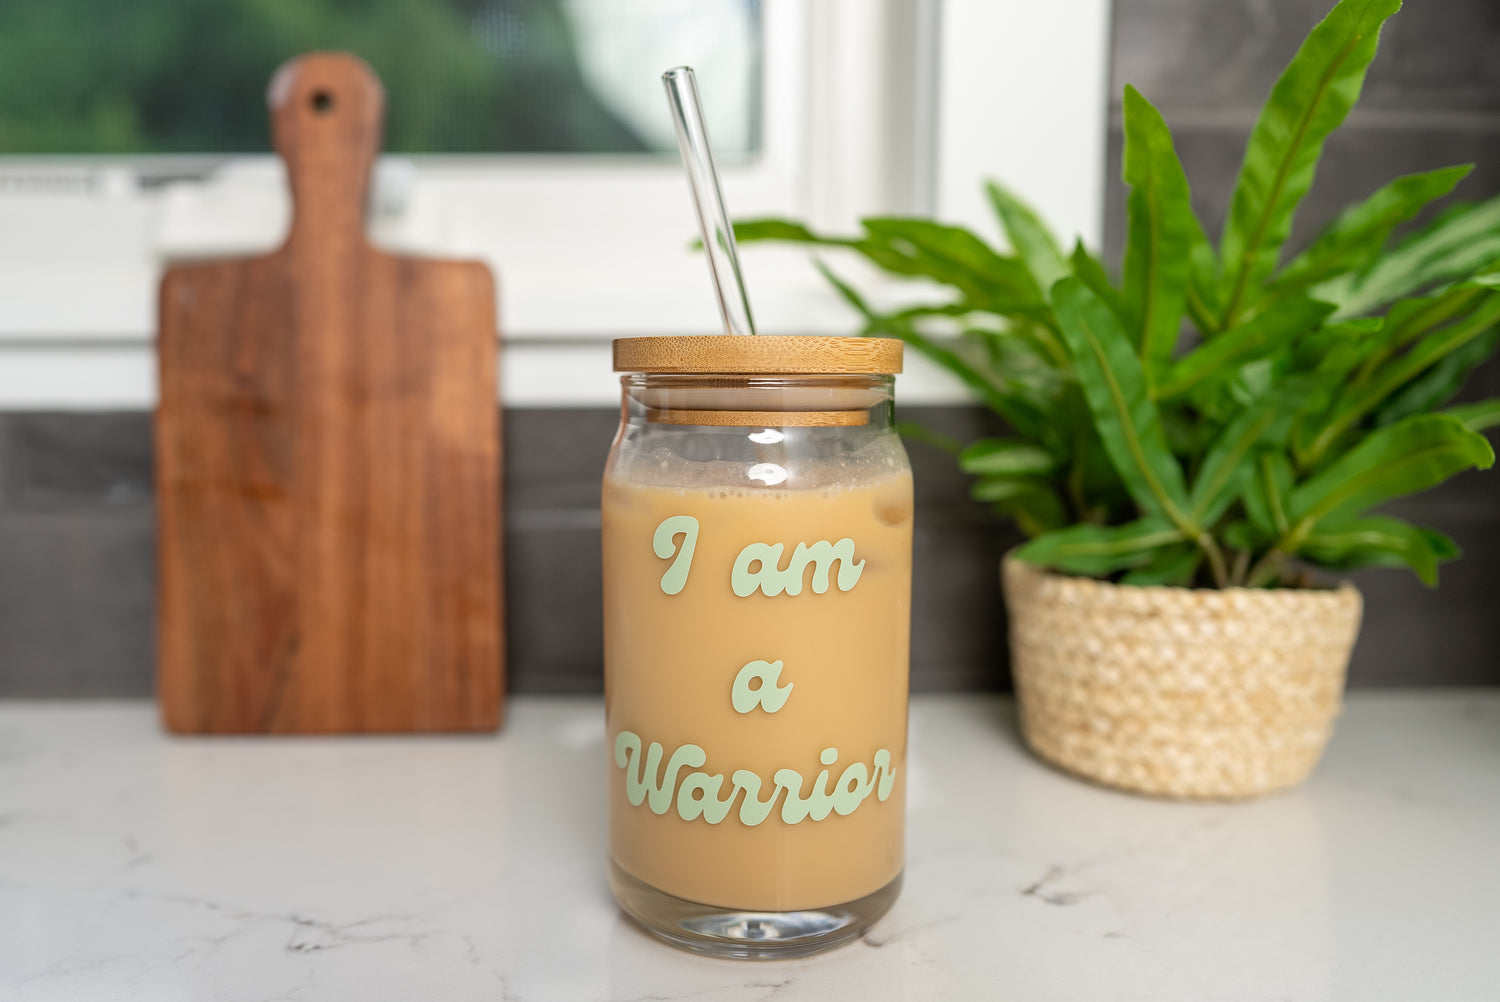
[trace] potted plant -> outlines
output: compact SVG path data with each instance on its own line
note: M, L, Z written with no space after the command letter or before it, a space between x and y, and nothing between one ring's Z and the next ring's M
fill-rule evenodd
M856 237L828 237L781 219L737 225L739 239L793 241L852 250L888 273L935 281L948 293L938 302L880 311L820 261L817 266L864 320L864 332L897 337L958 376L1010 429L1009 436L973 442L958 458L977 478L972 495L1013 519L1031 539L1005 560L1004 575L1023 734L1041 757L1104 784L1160 795L1219 798L1249 796L1296 784L1313 768L1331 731L1360 617L1360 598L1353 586L1319 587L1309 570L1404 564L1430 586L1458 549L1446 535L1370 510L1495 458L1480 430L1500 423L1500 400L1448 407L1472 369L1495 351L1500 331L1500 200L1450 207L1410 233L1396 233L1467 174L1465 166L1400 177L1340 213L1302 252L1282 260L1297 205L1311 185L1324 142L1356 101L1383 22L1399 8L1399 0L1342 0L1313 30L1276 83L1252 130L1219 246L1211 246L1190 205L1189 186L1163 117L1136 89L1124 90L1124 178L1129 187L1127 241L1119 280L1080 243L1067 254L1031 209L998 184L987 188L1012 250L999 252L965 229L925 219L870 218Z

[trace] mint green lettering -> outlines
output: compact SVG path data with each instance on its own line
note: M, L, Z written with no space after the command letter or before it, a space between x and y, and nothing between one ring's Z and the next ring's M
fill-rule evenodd
M779 595L783 588L781 575L778 566L784 548L782 544L751 543L744 547L738 555L732 568L731 583L734 593L739 597L747 597L758 588L767 596ZM758 565L754 571L750 569L752 564Z
M832 794L833 808L840 816L846 816L853 812L872 792L874 785L868 778L868 770L862 762L854 762L847 767L841 775Z
M879 749L873 757L875 778L879 778L876 793L878 800L883 801L887 800L891 793L895 778L891 763L891 753L885 749Z
M732 775L733 788L729 801L731 805L739 791L744 790L744 796L739 813L740 822L754 828L767 818L774 807L780 791L775 789L770 799L762 802L758 798L762 783L761 776L748 770L735 770Z
M788 824L798 824L809 815L811 807L810 800L803 800L800 793L804 777L793 769L783 768L774 773L775 790L772 798L773 802L780 791L785 790L786 796L781 812L781 819Z
M731 572L731 587L738 597L747 597L757 590L771 598L784 593L793 597L801 594L808 567L812 568L811 586L814 593L823 594L828 591L833 565L838 564L837 585L840 591L849 591L858 583L865 565L865 560L855 561L855 543L847 537L832 543L823 539L810 544L798 542L785 568L780 566L784 544L751 543L744 547L737 556Z
M671 807L678 774L684 767L699 768L707 762L707 756L703 749L695 744L684 744L674 751L668 762L664 773L660 772L663 749L660 743L653 741L647 750L643 764L641 758L642 739L631 731L621 731L615 742L615 757L617 765L625 769L627 797L632 806L638 806L645 800L654 814L662 815ZM633 760L635 764L634 772L631 766Z
M835 560L840 563L837 584L840 591L846 592L852 589L861 577L865 561L854 562L855 548L853 540L846 537L836 543L820 540L809 546L805 543L798 543L790 561L784 586L788 595L800 595L807 567L813 564L812 589L815 594L824 594L828 591L831 568Z
M676 595L681 592L687 580L694 554L700 526L697 518L687 515L675 515L664 519L658 526L653 536L653 551L661 559L676 558L662 576L660 584L662 591L668 595ZM680 549L675 542L677 534L684 537Z
M701 815L709 824L719 824L728 813L733 803L733 791L729 800L719 800L717 796L725 778L720 774L711 775L703 772L693 772L683 782L677 794L677 811L682 820L693 821Z
M739 672L733 684L731 696L734 709L742 714L750 712L758 705L768 713L775 713L785 705L794 684L790 683L778 687L779 675L783 666L783 661L769 662L758 660L747 663ZM750 682L756 679L760 680L759 686L752 688Z
M802 795L804 775L786 767L775 771L769 798L761 800L762 776L745 769L733 771L728 797L720 798L725 775L700 771L708 759L702 747L692 744L679 745L662 767L663 745L653 741L643 753L642 738L630 731L620 731L614 742L614 762L625 771L626 796L632 806L646 805L656 815L666 814L675 805L677 815L686 821L704 820L711 825L721 823L734 809L735 801L744 793L738 812L739 821L749 828L765 823L781 800L780 820L789 825L808 820L823 822L833 811L844 817L854 812L872 793L882 802L890 797L896 779L890 751L879 748L873 756L873 771L860 761L849 764L829 790L830 770L838 760L837 748L823 748L819 758L823 766L805 799ZM684 769L694 770L682 777L680 787L677 779Z
M823 821L833 808L834 804L828 789L829 770L825 768L820 771L807 801L809 805L808 815L814 821ZM837 749L829 747L823 750L820 756L821 763L826 766L832 765L837 759Z

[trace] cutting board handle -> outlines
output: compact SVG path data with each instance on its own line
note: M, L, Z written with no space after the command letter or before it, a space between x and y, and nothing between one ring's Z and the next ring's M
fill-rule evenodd
M372 165L381 145L385 94L377 76L362 60L343 52L315 52L288 61L275 73L267 93L274 146L286 165L293 198L293 219L288 245L308 240L350 239L365 244L364 216Z

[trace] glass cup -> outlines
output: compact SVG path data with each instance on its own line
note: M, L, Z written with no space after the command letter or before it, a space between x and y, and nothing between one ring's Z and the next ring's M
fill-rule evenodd
M900 890L903 859L913 479L893 421L893 374L901 368L900 342L874 338L702 336L616 340L615 366L623 375L622 422L606 467L602 494L606 713L612 891L625 911L656 936L699 953L740 958L792 957L812 953L854 938L890 907Z

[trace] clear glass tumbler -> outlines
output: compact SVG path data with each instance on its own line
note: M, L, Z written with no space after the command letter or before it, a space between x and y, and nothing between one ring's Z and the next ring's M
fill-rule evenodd
M624 372L622 420L604 475L602 500L607 744L612 888L623 909L655 935L696 952L744 959L811 954L854 938L892 904L900 890L903 859L913 479L892 420L894 375L901 363L900 342L870 338L703 336L617 340L615 367Z

